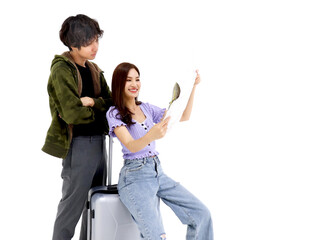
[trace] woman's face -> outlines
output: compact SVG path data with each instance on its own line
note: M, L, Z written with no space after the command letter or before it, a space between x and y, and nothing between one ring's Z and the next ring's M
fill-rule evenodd
M138 97L140 88L141 86L139 75L137 71L133 68L128 72L124 92L125 97L128 99L130 99Z

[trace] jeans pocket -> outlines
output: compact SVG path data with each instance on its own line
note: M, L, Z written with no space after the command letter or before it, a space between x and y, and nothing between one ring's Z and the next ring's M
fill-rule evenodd
M127 164L126 165L127 172L132 172L137 171L143 168L145 164L144 161L135 160L137 161L133 161Z

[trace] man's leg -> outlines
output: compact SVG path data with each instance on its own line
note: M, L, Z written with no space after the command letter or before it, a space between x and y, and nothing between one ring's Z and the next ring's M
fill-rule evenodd
M106 171L105 173L106 167L106 160L107 156L105 144L105 140L102 141L104 141L103 148L103 154L101 159L100 164L95 174L90 188L92 188L98 186L102 186L106 184L105 179L106 181ZM87 236L88 216L88 210L86 206L85 205L83 210L82 217L82 222L80 236L79 240L88 240Z
M63 180L62 197L58 206L58 211L54 226L53 240L69 240L73 237L75 229L80 217L87 199L88 192L91 186L95 174L101 163L102 155L102 138L86 137L75 137L73 141L67 157L63 161L63 169L61 175Z

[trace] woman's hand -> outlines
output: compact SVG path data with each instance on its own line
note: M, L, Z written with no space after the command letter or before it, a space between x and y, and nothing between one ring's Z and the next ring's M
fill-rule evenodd
M168 124L170 120L170 116L162 120L157 124L156 124L152 127L148 133L152 140L152 141L163 138L166 134L168 129Z
M195 79L194 86L198 85L201 81L200 74L199 75L199 70L196 70L197 75Z

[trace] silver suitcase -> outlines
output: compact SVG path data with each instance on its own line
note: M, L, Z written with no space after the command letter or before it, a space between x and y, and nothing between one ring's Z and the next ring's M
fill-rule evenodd
M111 135L109 138L109 153L107 163L107 185L93 188L89 191L87 204L88 212L88 240L140 240L140 233L137 226L126 207L121 202L118 194L117 185L111 185L112 173L112 147L113 141Z

